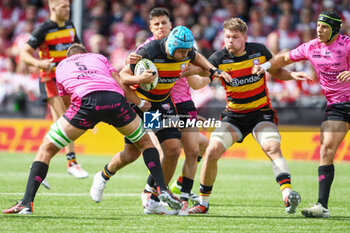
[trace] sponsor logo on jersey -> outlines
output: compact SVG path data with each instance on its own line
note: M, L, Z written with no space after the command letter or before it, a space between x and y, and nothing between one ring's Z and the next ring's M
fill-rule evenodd
M240 79L234 79L230 82L230 86L236 87L240 86L254 83L258 81L263 77L258 75L253 75L251 76L246 78Z
M249 55L248 58L251 59L262 56L261 53L254 53L256 54Z
M232 59L226 59L221 61L223 62L221 63L225 64L234 63L234 60Z

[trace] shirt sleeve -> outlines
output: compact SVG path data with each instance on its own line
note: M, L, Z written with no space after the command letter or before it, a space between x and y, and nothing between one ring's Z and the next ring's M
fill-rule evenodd
M307 43L305 43L301 45L294 49L289 52L289 56L292 61L308 60L307 59L307 52L308 48Z
M262 50L262 54L266 57L266 61L270 60L273 56L269 49L264 45L260 46L262 47L261 50Z
M44 25L41 25L40 27L34 30L31 34L27 43L33 48L35 49L37 48L44 42L46 34L47 34L45 29Z
M214 67L218 68L219 64L218 59L218 57L216 53L212 54L208 59L208 60Z
M74 44L75 43L81 43L81 41L79 37L78 36L77 31L73 23L72 23L75 30Z

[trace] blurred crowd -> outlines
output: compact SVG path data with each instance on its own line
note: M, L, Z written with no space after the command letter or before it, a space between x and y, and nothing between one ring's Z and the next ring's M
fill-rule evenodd
M328 9L335 9L340 13L343 19L342 34L350 35L350 0L227 0L214 1L209 0L84 0L84 24L81 39L89 51L103 54L108 57L118 71L122 68L129 53L151 35L148 29L148 15L151 8L158 7L166 7L171 13L173 26L182 25L189 27L194 34L199 52L207 57L224 46L223 38L222 23L232 17L241 17L248 25L248 42L257 42L265 44L273 54L292 49L316 36L316 22L318 14L322 11ZM13 106L17 104L18 95L25 95L27 99L34 100L38 98L38 87L34 84L38 78L37 71L20 63L18 56L20 49L27 40L32 30L49 17L47 0L1 0L0 9L0 89L6 91L0 91L0 112L7 108L6 104L11 97L16 100ZM315 72L308 62L300 62L288 68L299 71L304 70L316 80L312 82L299 82L295 81L279 82L272 77L268 77L268 86L271 99L278 106L323 104L324 100ZM226 98L220 86L214 84L205 91L211 90L212 94L207 96L221 101ZM205 104L202 98L199 104Z

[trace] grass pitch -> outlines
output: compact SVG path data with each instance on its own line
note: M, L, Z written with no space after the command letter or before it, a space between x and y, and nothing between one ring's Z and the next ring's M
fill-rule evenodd
M302 201L295 215L285 215L280 190L274 179L270 162L266 161L250 161L230 159L223 159L219 161L219 173L210 200L209 214L192 216L166 216L144 215L141 203L140 194L144 186L148 173L144 164L142 158L118 172L108 183L101 203L94 203L89 196L89 190L92 183L93 175L103 167L112 158L104 156L78 156L78 161L90 174L90 178L79 180L67 174L66 169L66 160L64 155L57 155L52 161L49 169L48 178L51 187L50 191L41 186L34 202L34 214L25 216L0 214L0 232L157 232L287 232L350 232L350 178L349 180L350 163L337 163L335 179L333 183L329 205L331 215L331 219L308 219L303 217L300 212L300 208L307 207L317 200L318 185L317 178L317 170L318 164L314 162L289 161L289 166L291 171L293 188L301 194ZM0 153L0 209L4 210L12 205L23 196L29 171L34 155ZM193 191L198 193L199 181L199 168L198 170ZM179 175L181 166L178 167L175 177ZM182 165L182 159L178 165Z

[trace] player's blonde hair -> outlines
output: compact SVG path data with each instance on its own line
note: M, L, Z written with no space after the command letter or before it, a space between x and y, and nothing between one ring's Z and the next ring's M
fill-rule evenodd
M69 57L75 54L77 54L86 53L87 51L85 47L82 44L76 43L72 44L68 49L66 55L66 57Z
M60 3L61 2L63 1L61 0L48 0L48 4L50 9L54 6Z
M226 20L223 24L223 28L226 29L234 31L239 31L244 34L246 34L248 29L247 25L242 19L238 18L232 18L228 20Z

